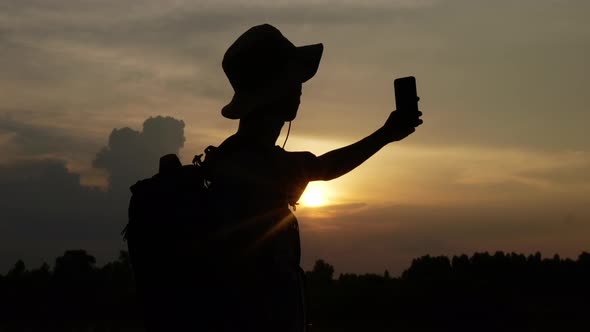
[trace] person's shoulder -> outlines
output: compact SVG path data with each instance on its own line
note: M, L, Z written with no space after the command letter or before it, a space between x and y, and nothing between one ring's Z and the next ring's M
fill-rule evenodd
M293 167L306 169L311 168L316 165L317 158L316 155L308 151L286 151L281 148L277 146L277 149L281 155L284 163Z
M316 156L316 155L308 151L287 151L282 148L279 146L275 146L275 149L280 153L290 158L312 159L318 158Z

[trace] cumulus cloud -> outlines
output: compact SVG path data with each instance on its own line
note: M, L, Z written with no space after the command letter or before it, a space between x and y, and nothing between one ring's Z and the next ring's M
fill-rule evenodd
M144 122L142 131L137 131L130 128L114 129L110 135L108 145L98 152L93 162L94 167L107 170L109 174L109 188L114 191L124 191L139 179L147 177L157 173L159 158L166 154L173 153L178 154L179 149L183 147L185 139L184 134L184 122L170 117L159 117L149 118Z
M303 207L296 212L300 218L305 266L309 268L316 258L325 258L343 272L380 272L387 268L394 273L407 266L413 257L424 254L448 254L487 250L545 251L551 255L553 250L565 256L577 254L590 226L590 210L581 201L565 203L554 200L552 204L547 200L541 209L535 202L483 206L476 205L435 208L415 205L377 206L372 203L342 203L315 210ZM108 171L111 191L103 191L81 185L79 174L68 169L64 160L45 159L14 162L0 166L0 243L4 244L0 257L0 270L8 268L18 257L33 265L52 259L66 249L85 248L102 260L114 258L123 244L119 233L125 224L129 185L142 178L150 176L157 171L159 157L168 153L178 153L184 142L184 122L175 118L159 116L145 120L140 131L127 127L113 130L106 146L95 155L94 166ZM422 172L418 166L458 154L466 158L460 169L471 168L491 175L481 181L503 181L514 178L504 173L532 177L547 177L544 173L588 167L586 154L572 153L542 155L518 153L496 152L497 157L486 157L478 164L466 156L477 156L477 152L422 150L399 151L407 158L398 158L397 168ZM410 189L399 179L386 183L390 191L393 182L408 197ZM459 172L452 178L464 185L471 173ZM447 180L443 189L457 191L458 187L450 187ZM453 166L439 161L440 168ZM407 159L410 164L399 163L400 159ZM377 173L382 177L386 172L382 170ZM480 183L467 183L479 187ZM487 168L476 167L481 164Z
M30 158L0 163L0 242L3 248L0 254L0 272L20 257L32 265L51 260L66 249L79 248L87 249L101 259L112 259L123 246L120 233L126 222L126 211L129 195L128 186L141 178L150 176L157 172L159 157L169 153L178 153L184 142L184 122L170 117L157 117L146 119L140 132L129 128L114 129L109 138L109 144L97 153L93 165L108 171L111 188L108 192L80 184L80 174L69 170L65 160ZM36 144L44 144L42 139L47 138L46 144L56 151L58 145L65 144L67 149L67 138L55 137L41 130L12 123L11 127L5 123L3 128L9 128L22 136L24 141L31 140Z

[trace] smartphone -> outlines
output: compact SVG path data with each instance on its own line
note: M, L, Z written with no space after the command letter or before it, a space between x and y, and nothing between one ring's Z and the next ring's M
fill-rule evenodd
M394 80L394 90L395 94L396 110L401 111L411 111L418 112L418 102L416 84L416 80L414 76L399 78Z

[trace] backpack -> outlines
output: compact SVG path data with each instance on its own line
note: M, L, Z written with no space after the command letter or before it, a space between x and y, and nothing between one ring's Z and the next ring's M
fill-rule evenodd
M160 158L159 172L150 178L139 181L130 188L132 194L128 211L128 223L122 232L123 238L127 243L131 265L134 273L138 295L144 306L148 326L154 327L171 321L182 322L182 316L188 320L190 313L183 312L194 299L196 287L202 285L204 281L198 279L208 275L202 272L209 270L208 255L214 242L214 221L208 208L208 195L209 183L205 178L202 155L196 155L191 165L182 165L176 154L169 154ZM215 148L210 146L204 151L209 155Z
M253 303L250 314L260 315L256 299L252 297L237 299L233 293L237 288L249 289L248 279L240 281L248 272L232 270L237 266L229 262L235 258L235 249L240 247L240 238L228 237L223 222L217 214L218 209L228 208L216 201L216 188L207 179L207 166L211 168L223 156L223 152L214 153L217 148L209 146L205 151L207 159L202 161L202 155L195 156L191 165L182 165L177 156L172 154L160 157L160 168L158 174L138 182L130 188L132 193L128 211L129 221L122 234L127 243L138 294L142 305L147 331L173 331L192 330L185 327L198 325L203 331L215 330L224 324L235 324L247 314L238 310L245 303ZM301 311L303 325L306 314L306 303L301 295ZM301 290L305 290L304 279L298 279ZM297 270L299 277L303 278L304 274ZM227 288L228 281L232 283L233 287ZM235 282L242 282L237 287Z

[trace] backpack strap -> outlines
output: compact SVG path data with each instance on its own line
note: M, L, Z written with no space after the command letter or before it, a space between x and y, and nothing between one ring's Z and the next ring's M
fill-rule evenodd
M201 158L205 155L205 159L210 158L211 158L211 156L215 154L215 152L218 148L210 145L204 150L204 154L201 154L195 155L192 161L192 164L196 166L202 166L205 160Z

